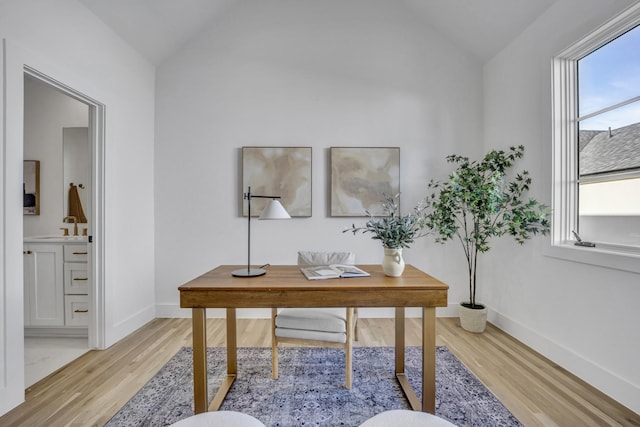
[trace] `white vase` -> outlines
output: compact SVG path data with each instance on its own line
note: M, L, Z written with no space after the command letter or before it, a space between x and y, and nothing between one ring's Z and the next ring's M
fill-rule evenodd
M402 248L396 249L384 248L384 256L382 262L382 267L385 275L393 277L397 277L401 276L405 267L405 263L402 257Z
M488 308L485 306L481 306L484 308L478 309L474 309L467 307L460 303L459 308L459 315L462 328L470 332L476 333L480 333L484 332L486 325Z

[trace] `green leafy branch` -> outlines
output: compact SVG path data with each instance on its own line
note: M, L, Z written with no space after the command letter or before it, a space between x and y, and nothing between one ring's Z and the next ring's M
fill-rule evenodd
M532 180L526 170L516 174L511 180L507 180L507 173L512 167L515 161L523 156L524 146L510 147L509 151L492 150L480 161L471 161L466 157L455 155L447 156L447 162L457 165L446 182L431 181L428 186L430 195L424 200L430 211L425 215L425 226L434 232L436 242L443 243L456 237L462 245L467 262L469 278L470 306L475 306L477 267L478 254L489 251L491 238L510 234L520 245L535 234L547 234L550 228L550 211L548 207L531 198L525 200L525 194L529 190Z
M366 211L369 220L362 226L357 226L353 223L351 227L344 229L343 232L353 232L354 235L360 232L372 234L372 239L381 241L383 247L392 249L409 248L416 238L422 237L430 233L424 231L426 223L426 219L424 215L426 205L422 204L415 206L411 214L403 215L399 215L399 205L398 207L399 194L393 197L386 197L382 202L384 216L377 217Z

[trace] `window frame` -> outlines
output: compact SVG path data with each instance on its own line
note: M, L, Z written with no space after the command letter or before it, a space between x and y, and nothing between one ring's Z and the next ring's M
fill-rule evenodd
M553 217L551 233L551 245L546 255L557 258L628 271L640 273L640 248L620 245L607 245L599 243L593 248L575 246L572 230L578 230L578 188L579 184L578 155L578 124L577 63L579 59L587 55L640 24L640 4L635 4L585 37L555 56L552 61L552 199Z

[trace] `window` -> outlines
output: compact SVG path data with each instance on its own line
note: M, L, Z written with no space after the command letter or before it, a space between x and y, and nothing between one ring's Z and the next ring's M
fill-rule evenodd
M595 242L596 248L581 247L577 249L640 256L640 5L635 5L556 57L553 62L554 178L553 208L554 212L553 245L571 247L577 241L573 231L577 232L584 241Z

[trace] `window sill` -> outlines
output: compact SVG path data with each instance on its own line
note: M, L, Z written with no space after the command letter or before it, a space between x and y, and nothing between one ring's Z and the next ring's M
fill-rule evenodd
M636 252L632 250L626 252L610 247L605 246L592 248L580 247L573 245L573 243L566 243L562 244L552 244L545 252L545 256L570 261L619 270L631 272L640 274L640 252Z

